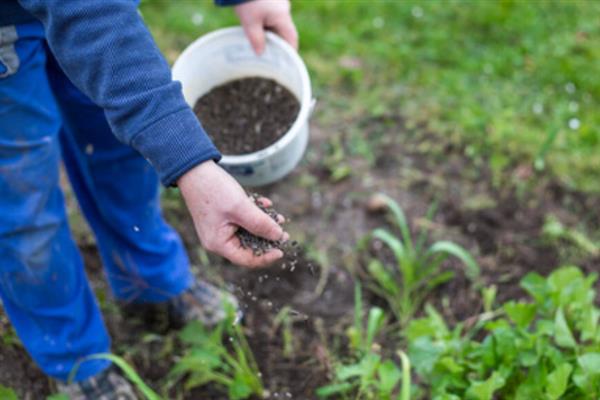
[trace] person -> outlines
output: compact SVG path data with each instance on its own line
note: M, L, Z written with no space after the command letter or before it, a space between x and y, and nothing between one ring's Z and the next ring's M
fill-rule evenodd
M75 399L135 399L133 389L108 361L85 358L90 355L110 351L110 339L84 272L82 259L69 230L58 165L62 161L81 208L95 234L106 274L115 298L126 303L168 303L170 312L185 321L196 318L209 325L223 317L222 301L236 303L233 297L192 276L188 259L179 235L163 220L159 206L159 184L179 187L202 246L243 267L263 267L283 256L278 249L257 257L241 246L234 233L240 227L270 240L287 240L288 236L278 223L259 210L236 181L216 164L221 156L182 97L180 83L172 81L170 69L143 22L135 0L68 1L48 0L0 0L0 294L3 307L25 348L44 373L57 380L60 391ZM297 35L288 0L215 0L218 5L233 5L247 36L256 52L260 54L265 47L265 29L271 29L297 48ZM68 381L70 371L76 371L72 381Z

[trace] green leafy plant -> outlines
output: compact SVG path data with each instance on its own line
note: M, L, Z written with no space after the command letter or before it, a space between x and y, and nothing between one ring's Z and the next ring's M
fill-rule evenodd
M18 400L18 398L16 394L13 389L0 384L0 399L7 400Z
M329 172L331 181L336 182L341 181L347 178L351 175L352 171L351 167L346 163L346 154L343 142L342 141L339 136L333 136L328 143L327 153L323 161L325 166Z
M562 240L570 243L591 256L595 256L600 255L600 243L596 243L587 235L583 232L577 229L564 226L556 216L552 215L548 215L543 226L543 233L545 237L551 240Z
M259 370L241 326L234 322L235 318L234 313L230 313L231 317L222 322L214 329L210 331L197 322L190 323L181 331L179 337L187 349L184 355L176 364L170 372L169 377L175 380L183 378L185 382L185 388L189 389L213 383L225 389L232 400L245 399L253 395L263 396L264 390ZM227 347L223 342L223 337L229 337L229 342Z
M442 264L448 257L453 256L460 260L465 267L465 273L472 281L476 280L480 273L479 266L472 256L462 247L450 241L439 241L427 246L427 232L423 229L414 241L404 212L399 204L385 194L379 194L380 201L391 211L395 225L399 230L399 236L384 228L375 229L367 238L379 240L391 249L395 262L392 267L386 266L380 259L371 259L367 266L367 270L371 280L368 287L376 294L386 300L392 311L403 327L411 319L415 312L422 304L426 296L437 286L451 279L454 275L453 271L441 269ZM436 207L431 207L426 218L431 219Z
M70 400L68 396L65 394L54 394L47 397L46 400Z
M288 358L292 357L295 351L294 339L293 332L293 319L291 315L291 308L288 306L284 306L278 313L274 319L273 324L273 331L275 331L281 327L281 331L283 342L283 355Z
M410 363L407 356L401 351L397 351L403 365L400 369L392 359L384 359L380 353L380 347L375 341L376 336L380 333L384 325L385 317L383 310L377 307L370 308L365 327L362 322L363 310L360 285L355 286L355 319L354 324L348 331L348 336L352 353L352 363L341 363L336 367L334 383L317 389L317 395L322 398L334 396L337 398L352 395L352 399L378 399L385 400L395 398L402 400L408 400L410 396ZM400 383L399 393L397 397L393 397Z
M600 395L600 331L598 323L600 311L594 304L596 293L593 287L597 275L585 276L577 267L568 266L557 269L546 278L532 272L521 281L521 287L531 296L531 301L508 301L492 312L484 313L473 327L468 329L461 323L450 329L439 314L431 307L427 307L427 317L412 321L407 329L410 359L420 380L427 389L421 392L424 398L442 400L490 400L495 398L525 400L534 399L597 399Z

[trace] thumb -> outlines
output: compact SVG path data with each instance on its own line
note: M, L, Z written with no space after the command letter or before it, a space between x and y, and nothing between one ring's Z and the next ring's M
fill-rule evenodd
M281 226L249 200L243 206L238 208L232 217L232 221L247 230L253 234L266 239L275 241L280 240L285 240L287 235L284 232Z
M256 54L260 55L264 51L265 43L265 34L263 26L260 22L256 21L244 25L244 30L248 39Z

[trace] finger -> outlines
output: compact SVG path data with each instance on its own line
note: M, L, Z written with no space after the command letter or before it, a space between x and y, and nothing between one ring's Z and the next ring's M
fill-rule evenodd
M272 201L268 198L263 196L256 198L256 203L263 206L264 207L270 207L273 205Z
M274 249L270 250L264 254L259 256L254 255L250 249L245 249L240 246L239 241L232 240L227 242L220 252L222 256L226 258L234 264L244 267L251 268L258 268L265 267L269 265L283 257L283 252L278 249Z
M259 55L264 51L265 41L265 34L264 29L261 23L257 22L250 22L244 25L244 30L256 54Z
M286 220L284 216L280 214L277 214L277 223L281 225L282 224L286 222Z
M262 197L259 197L254 200L257 205L267 208L274 206L272 202L269 198L261 196ZM286 220L284 216L278 213L276 219L277 223L281 225L282 224L286 222Z
M279 20L271 26L272 29L295 49L298 50L298 34L294 23L290 15L281 16Z
M284 237L284 231L280 225L268 215L261 210L251 201L247 201L241 206L236 209L234 214L231 217L232 222L244 228L255 235L266 239L275 241L280 240Z

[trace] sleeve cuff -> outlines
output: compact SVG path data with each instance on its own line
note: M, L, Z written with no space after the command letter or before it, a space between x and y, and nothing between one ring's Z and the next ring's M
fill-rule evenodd
M253 0L214 0L215 4L219 6L233 6L241 4Z
M219 161L221 155L205 132L191 109L185 108L161 119L147 127L133 138L131 145L143 155L156 170L162 183L166 186L174 186L178 178L190 169L205 161L210 160Z

